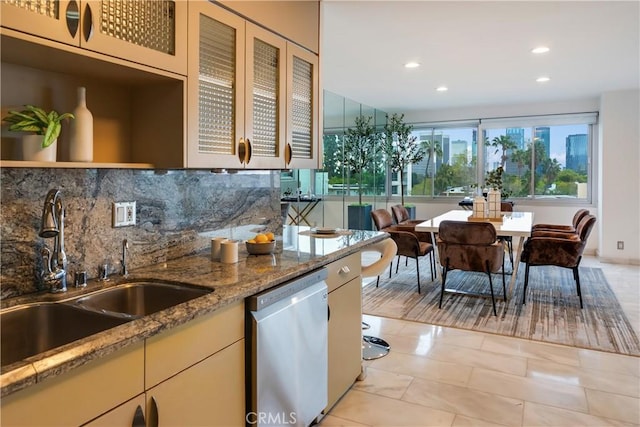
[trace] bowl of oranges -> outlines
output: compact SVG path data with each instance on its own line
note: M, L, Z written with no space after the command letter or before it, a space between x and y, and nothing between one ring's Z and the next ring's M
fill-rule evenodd
M260 233L256 234L253 238L246 241L245 243L248 254L256 255L271 254L275 251L276 243L274 233L268 232L266 233Z

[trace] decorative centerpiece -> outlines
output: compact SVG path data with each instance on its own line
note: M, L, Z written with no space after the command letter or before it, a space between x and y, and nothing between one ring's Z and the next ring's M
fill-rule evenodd
M486 201L482 195L479 194L474 197L473 203L473 213L472 215L474 219L482 219L486 218Z
M266 233L258 233L254 238L250 239L245 242L246 248L248 253L252 255L260 255L271 254L274 252L276 245L275 237L273 233L270 232Z
M493 188L488 191L487 195L488 211L488 218L492 219L502 218L501 207L501 194L499 190Z
M22 146L23 160L44 161L56 161L57 139L61 131L61 124L62 120L76 117L71 113L66 113L60 114L55 111L47 112L40 108L32 105L24 105L25 109L21 111L10 110L7 116L3 117L3 121L9 124L8 130L12 131L33 133L33 135L25 135L22 139Z

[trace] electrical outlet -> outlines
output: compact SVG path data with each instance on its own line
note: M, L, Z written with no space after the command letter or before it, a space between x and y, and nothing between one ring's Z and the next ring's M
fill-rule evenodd
M624 250L624 241L617 241L617 249L620 250Z
M136 202L134 201L132 202L114 202L113 205L112 211L113 227L120 227L134 225L136 224Z

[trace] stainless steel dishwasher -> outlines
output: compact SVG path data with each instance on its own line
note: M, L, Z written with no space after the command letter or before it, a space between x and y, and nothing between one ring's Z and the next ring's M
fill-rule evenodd
M247 372L248 388L246 425L268 426L283 425L308 426L313 423L327 405L328 353L328 303L326 279L328 271L323 268L248 298L247 303Z

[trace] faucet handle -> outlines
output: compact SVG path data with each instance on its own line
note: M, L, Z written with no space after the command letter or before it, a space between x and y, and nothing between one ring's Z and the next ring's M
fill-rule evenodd
M103 281L107 281L109 280L108 275L109 277L109 263L105 262L99 266L99 280Z
M76 288L86 287L87 285L87 272L85 271L76 271L74 274L74 284Z

